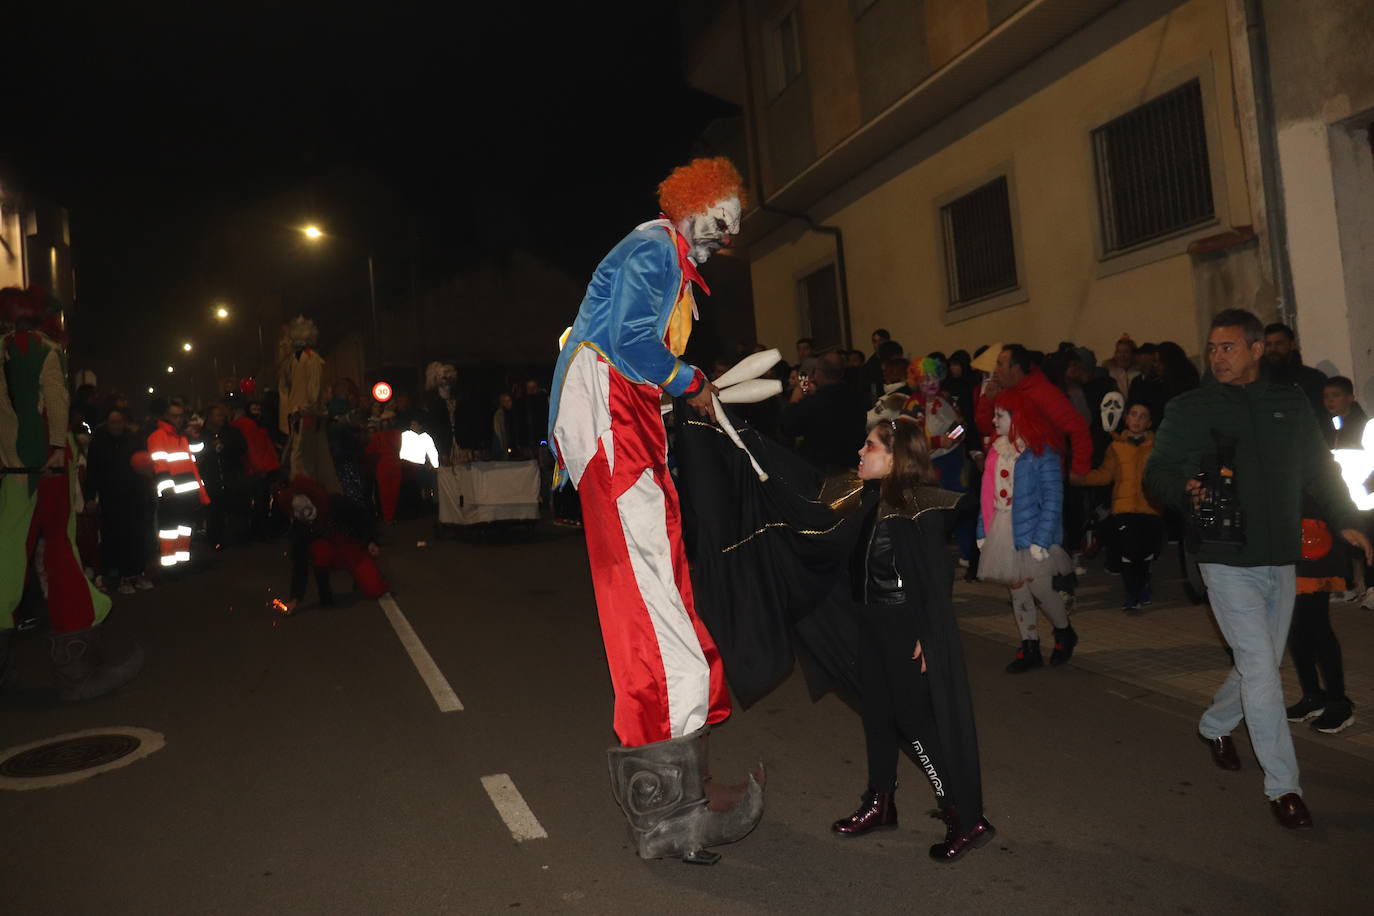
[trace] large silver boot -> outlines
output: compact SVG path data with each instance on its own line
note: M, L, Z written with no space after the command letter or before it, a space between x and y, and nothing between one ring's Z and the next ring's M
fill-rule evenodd
M92 699L109 693L131 680L142 668L145 653L137 643L122 659L115 661L105 658L100 645L100 627L90 627L83 630L64 634L52 634L50 642L50 653L57 675L60 699L64 701L76 701Z
M708 726L688 735L637 747L618 747L608 750L612 787L617 803L623 808L638 855L647 859L673 857L695 864L712 864L720 858L716 853L707 852L705 848L737 841L753 830L763 814L765 774L761 765L743 784L727 787L714 782L709 775Z

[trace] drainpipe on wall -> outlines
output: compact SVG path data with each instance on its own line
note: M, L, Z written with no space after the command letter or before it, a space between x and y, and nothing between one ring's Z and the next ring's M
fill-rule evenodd
M771 213L805 222L809 230L818 233L832 236L835 244L835 260L840 312L841 345L847 349L852 347L852 328L851 328L844 243L842 230L837 227L816 223L808 214L776 208L761 201L758 209Z
M757 206L762 211L803 221L810 231L833 236L835 244L835 261L840 315L841 345L847 349L852 347L852 336L843 235L841 228L818 223L807 214L769 206L763 187L760 147L758 141L757 118L754 114L754 87L749 49L747 19L744 0L737 0L737 4L745 85L745 96L748 109L745 119L748 132L750 184L756 189L759 199Z
M1261 178L1268 215L1267 237L1273 282L1278 298L1278 319L1296 330L1296 304L1289 257L1285 204L1280 167L1266 32L1263 15L1262 0L1244 0L1245 23L1250 57L1256 126L1260 151Z

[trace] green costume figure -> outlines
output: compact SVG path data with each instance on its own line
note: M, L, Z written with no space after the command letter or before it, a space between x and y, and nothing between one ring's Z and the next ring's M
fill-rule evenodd
M0 339L0 499L0 683L5 677L15 618L31 566L44 579L51 623L51 654L57 669L62 699L74 700L103 695L133 677L142 665L141 648L115 665L100 665L97 642L98 626L110 611L110 600L85 578L75 541L74 470L67 426L69 402L63 349L38 328L58 311L42 290L0 289L0 325L14 327Z

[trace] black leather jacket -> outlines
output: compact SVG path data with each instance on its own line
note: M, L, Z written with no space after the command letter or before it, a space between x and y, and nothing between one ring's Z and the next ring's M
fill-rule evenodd
M922 487L908 494L906 505L893 507L880 502L868 513L851 562L851 581L854 601L868 605L885 606L901 605L908 602L907 585L900 572L893 526L913 524L916 517L926 511L955 509L957 504L968 501L963 495L931 487Z

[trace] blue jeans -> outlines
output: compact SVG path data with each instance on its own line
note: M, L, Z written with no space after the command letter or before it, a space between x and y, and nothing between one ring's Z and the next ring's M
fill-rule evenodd
M1298 765L1286 713L1279 669L1291 623L1296 591L1295 566L1242 567L1205 563L1199 565L1215 618L1234 655L1234 665L1200 722L1199 729L1204 738L1213 739L1230 734L1244 717L1257 758L1263 770L1265 794L1272 799L1290 793L1300 793Z

